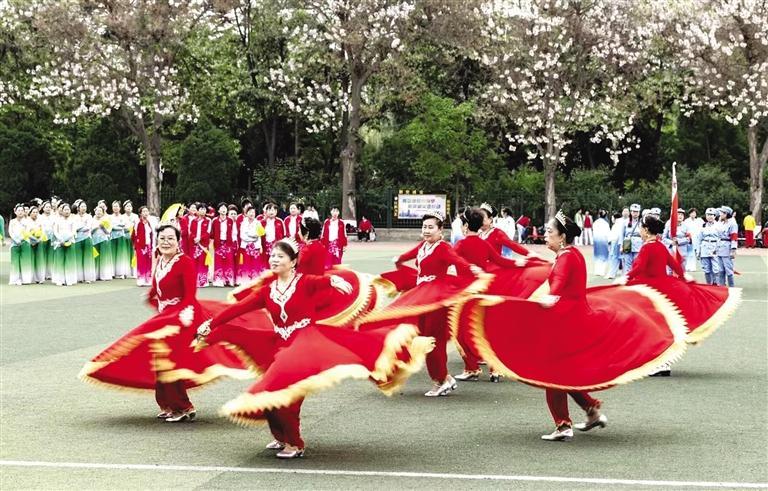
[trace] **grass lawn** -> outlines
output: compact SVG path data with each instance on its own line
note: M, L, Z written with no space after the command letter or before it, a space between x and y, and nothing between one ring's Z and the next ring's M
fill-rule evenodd
M538 436L553 429L542 390L509 381L464 383L450 397L429 399L422 396L430 384L425 371L414 376L401 393L386 399L367 382L350 382L308 398L303 408L303 433L309 450L304 460L281 462L262 447L271 439L267 428L240 428L217 415L218 408L249 385L243 381L225 381L192 393L199 420L191 424L169 424L153 419L157 410L153 396L107 390L80 382L76 376L82 365L102 348L153 314L140 300L146 290L127 280L61 288L50 284L8 287L8 247L0 254L0 489L255 488L341 488L390 489L413 488L588 489L615 487L630 489L706 487L768 486L768 254L739 255L737 285L743 288L744 303L722 328L700 346L692 347L673 368L673 377L644 380L598 393L610 421L608 428L579 435L570 443L546 443ZM354 244L345 261L356 270L375 273L391 268L391 258L411 244L394 243ZM209 288L198 292L201 298L225 298L227 290ZM460 374L463 364L451 348L448 369ZM572 403L574 420L582 418Z

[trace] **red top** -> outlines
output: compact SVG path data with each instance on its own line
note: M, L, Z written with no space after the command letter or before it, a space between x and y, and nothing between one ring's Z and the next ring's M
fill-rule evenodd
M286 234L285 229L285 225L281 219L276 217L273 219L263 217L259 220L265 230L265 234L261 237L262 245L262 250L265 251L267 250L267 232L268 224L274 223L274 229L275 233L274 242L278 241L284 238Z
M417 284L422 281L429 281L447 276L447 270L453 264L456 268L456 272L457 276L474 276L470 268L470 264L456 253L453 248L442 240L440 240L433 244L429 244L425 241L423 241L413 249L401 255L397 261L398 265L412 259L416 259L416 265L418 277Z
M198 217L190 221L189 230L189 251L191 252L196 246L195 241L199 235L200 240L199 244L202 248L207 250L210 239L210 222L208 218Z
M516 253L525 256L529 255L530 251L516 242L511 240L505 232L497 228L492 228L485 232L479 232L479 237L487 241L497 253L501 254L503 245L511 249Z
M367 219L363 219L359 222L358 227L358 229L362 232L370 232L372 229L372 223Z
M550 287L550 294L559 296L570 300L585 301L586 297L587 274L585 261L583 256L574 246L566 246L558 255L552 270L549 275L548 280Z
M286 236L294 238L297 242L301 240L300 231L300 227L302 216L300 215L293 216L289 215L284 220L285 232ZM293 233L291 233L291 229L293 226Z
M147 222L140 219L134 228L131 237L135 248L140 248L152 244L153 232L151 225Z
M523 227L527 227L530 223L530 218L526 216L522 215L517 221L517 224L523 226Z
M516 266L515 261L506 258L497 253L489 243L481 238L477 235L469 235L455 244L455 252L470 263L475 265L486 271L493 269L492 265L503 267L512 267Z
M166 264L160 258L154 270L151 288L147 296L150 303L161 312L170 307L183 308L196 303L196 266L194 260L183 254L178 254Z
M222 224L226 222L226 233L225 244L229 246L236 247L238 242L237 237L237 227L234 219L227 217L224 218L218 217L211 222L211 230L210 234L214 242L214 247L218 248L222 244L221 235Z
M286 341L294 330L305 327L310 324L316 315L314 297L331 287L331 276L320 276L297 273L289 285L281 290L277 285L277 276L273 275L265 280L262 286L240 301L228 307L213 318L210 325L212 329L250 311L265 308L269 313L276 328L277 333Z
M181 236L181 242L186 246L188 241L189 231L189 215L184 215L180 217L179 216L178 220Z
M345 225L342 219L337 219L335 226L338 227L338 245L342 248L347 246L347 239ZM334 220L330 219L326 219L323 225L323 230L321 235L322 241L327 247L330 243L329 234L330 226Z
M674 259L665 245L659 241L654 239L645 243L638 254L634 261L631 269L627 274L627 280L636 279L640 277L652 278L667 277L667 265L680 278L684 278L684 272L679 262Z
M297 267L297 271L301 273L316 275L321 275L324 273L327 260L328 252L326 248L320 240L314 239L304 244L299 256L299 261Z
M585 215L584 218L584 228L592 228L592 219L591 215Z

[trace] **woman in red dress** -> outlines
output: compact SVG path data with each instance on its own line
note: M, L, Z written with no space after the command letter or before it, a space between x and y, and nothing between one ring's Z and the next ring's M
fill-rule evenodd
M581 229L572 221L560 212L547 224L545 238L548 248L558 255L549 277L550 293L536 301L494 296L479 296L465 303L464 309L469 309L475 344L483 359L504 375L546 389L547 402L556 426L555 431L541 438L550 441L571 440L573 433L566 399L570 395L587 414L587 422L575 427L583 431L606 426L607 418L599 412L601 402L589 395L586 391L603 389L647 376L660 364L677 359L685 350L685 323L672 303L652 288L642 285L586 288L587 275L584 257L572 244ZM536 327L514 319L536 319Z
M224 375L242 379L253 378L254 374L245 368L237 354L221 346L195 353L190 346L196 335L195 327L211 315L206 307L215 304L207 302L204 307L196 298L196 272L193 260L181 252L179 246L180 232L174 225L166 224L159 227L157 233L160 256L154 272L152 287L147 296L148 301L159 313L125 335L85 365L79 376L85 381L131 389L154 390L156 400L161 410L158 418L171 422L195 419L196 412L187 395L187 389L211 382Z
M527 298L544 289L551 267L551 263L537 258L529 259L525 257L511 260L500 255L487 241L480 238L479 232L487 215L477 208L466 209L461 216L464 227L463 233L465 238L455 244L456 254L487 272L495 275L485 293ZM452 308L449 320L451 331L459 346L459 351L465 363L465 370L454 378L460 381L477 381L482 373L479 363L481 359L475 348L472 340L468 312L461 308L461 302L457 302ZM490 382L500 382L500 375L490 367Z
M326 219L323 225L322 241L329 253L329 261L327 268L342 263L342 259L348 243L346 233L345 224L343 220L339 219L339 208L335 206L331 208L331 218Z
M194 261L196 267L198 287L208 287L209 260L210 228L210 220L206 217L207 206L203 203L197 203L197 217L190 217L189 232L189 240L188 253Z
M490 244L497 253L502 254L503 247L507 247L516 253L522 256L536 257L530 250L509 238L509 236L502 230L493 226L493 218L497 215L497 211L490 204L484 203L479 207L484 215L483 224L479 232L479 236Z
M691 277L685 273L679 262L670 254L668 249L657 237L663 232L664 224L657 218L648 214L640 221L640 233L644 243L630 270L621 282L630 285L642 284L647 285L662 293L679 309L686 321L688 332L687 343L696 343L706 338L722 325L738 306L741 299L741 289L707 285L695 283ZM659 367L654 376L669 376L671 372L668 364ZM669 269L676 277L667 275Z
M448 308L470 294L484 289L492 277L488 274L477 280L475 274L483 271L479 268L470 264L458 255L450 245L443 241L443 217L438 213L423 216L422 231L423 240L414 248L396 259L397 270L383 274L375 281L391 294L396 291L404 292L386 308L369 312L358 321L359 328L363 330L397 322L417 323L421 335L435 337L435 348L427 357L427 370L435 385L423 395L429 397L446 396L457 388L456 380L448 374L446 345L450 337L448 322ZM415 259L416 269L404 266L405 262ZM456 276L448 274L451 267L455 268Z
M211 222L211 236L213 240L214 248L214 253L213 264L214 268L213 279L213 286L218 287L231 286L235 286L235 260L238 249L238 232L235 219L228 217L229 208L225 202L218 205L218 217Z
M139 207L139 220L135 227L131 236L135 252L136 261L137 281L137 286L150 286L152 282L152 257L154 234L148 220L149 218L149 209L145 206Z
M318 220L309 217L302 220L300 227L300 233L302 238L301 249L301 257L297 267L297 272L316 275L322 275L327 269L329 252L326 247L320 239L322 226Z
M277 458L289 459L303 456L305 447L300 431L300 409L306 395L331 386L347 378L370 379L377 383L384 392L392 393L418 366L420 361L431 346L431 340L418 338L415 326L403 324L393 328L388 327L362 332L318 325L315 298L331 290L353 295L353 286L336 275L317 276L299 273L296 269L299 252L298 244L289 238L275 243L270 259L271 272L253 292L200 326L198 333L209 344L225 341L236 345L250 356L253 364L264 370L263 377L244 394L226 404L223 410L231 419L244 424L267 422L274 438L267 448L278 450ZM225 325L240 316L259 309L266 309L269 315L267 321L252 325L247 329L233 329Z

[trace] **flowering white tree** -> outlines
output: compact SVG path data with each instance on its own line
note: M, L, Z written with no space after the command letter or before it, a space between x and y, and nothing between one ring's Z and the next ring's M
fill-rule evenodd
M677 62L682 69L687 88L683 102L687 114L697 110L710 111L721 116L734 125L746 125L749 151L750 182L749 187L749 203L753 215L760 223L764 188L763 184L768 154L768 3L764 0L689 0L672 3L659 2L657 13L671 20L673 28L669 30L667 38L673 44Z
M271 70L270 77L274 89L282 93L285 104L306 121L310 132L337 130L341 132L342 217L356 218L356 194L355 171L361 147L359 132L364 119L362 112L366 87L371 77L380 72L384 65L397 59L414 29L418 4L429 4L423 0L306 0L284 10L283 15L287 22L286 31L288 37L287 58L283 66Z
M71 123L82 117L106 116L112 113L119 113L140 143L146 164L147 186L147 205L155 214L160 212L161 163L160 158L162 132L165 123L178 118L193 121L197 118L196 109L189 104L187 91L177 81L176 57L188 35L206 16L207 4L202 0L29 0L8 4L7 15L11 16L15 28L45 52L45 61L30 72L31 83L24 91L24 97L51 106L57 123Z
M483 44L476 54L495 76L483 97L507 117L514 129L507 135L513 149L520 145L526 149L531 160L542 159L545 176L545 212L551 218L556 212L555 176L558 166L565 162L568 147L576 131L591 131L593 142L607 141L609 153L615 163L632 142L629 136L633 128L636 99L632 94L634 82L649 73L652 66L647 58L656 27L651 23L638 22L647 4L629 0L489 0L476 12L487 20L482 31Z

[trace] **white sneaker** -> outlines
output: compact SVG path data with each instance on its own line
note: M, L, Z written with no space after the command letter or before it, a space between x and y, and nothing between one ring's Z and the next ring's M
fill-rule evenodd
M454 376L455 380L462 381L477 381L482 373L482 370L470 371L465 370L461 374Z
M447 396L452 391L457 389L457 385L456 381L452 376L448 375L444 382L440 383L435 383L431 390L430 390L424 394L427 397L432 397Z
M273 440L273 441L266 445L265 448L269 450L282 450L285 446L285 444L277 440Z
M596 427L605 428L609 419L604 414L600 414L599 417L593 420L589 420L583 423L578 423L574 425L575 429L582 431L588 431Z
M566 427L562 429L557 429L552 433L541 436L541 439L547 441L568 441L572 440L573 436L573 431L571 427Z
M190 421L191 422L195 420L196 416L196 410L193 408L189 409L189 410L178 413L173 413L164 420L167 422L174 423L186 421Z

